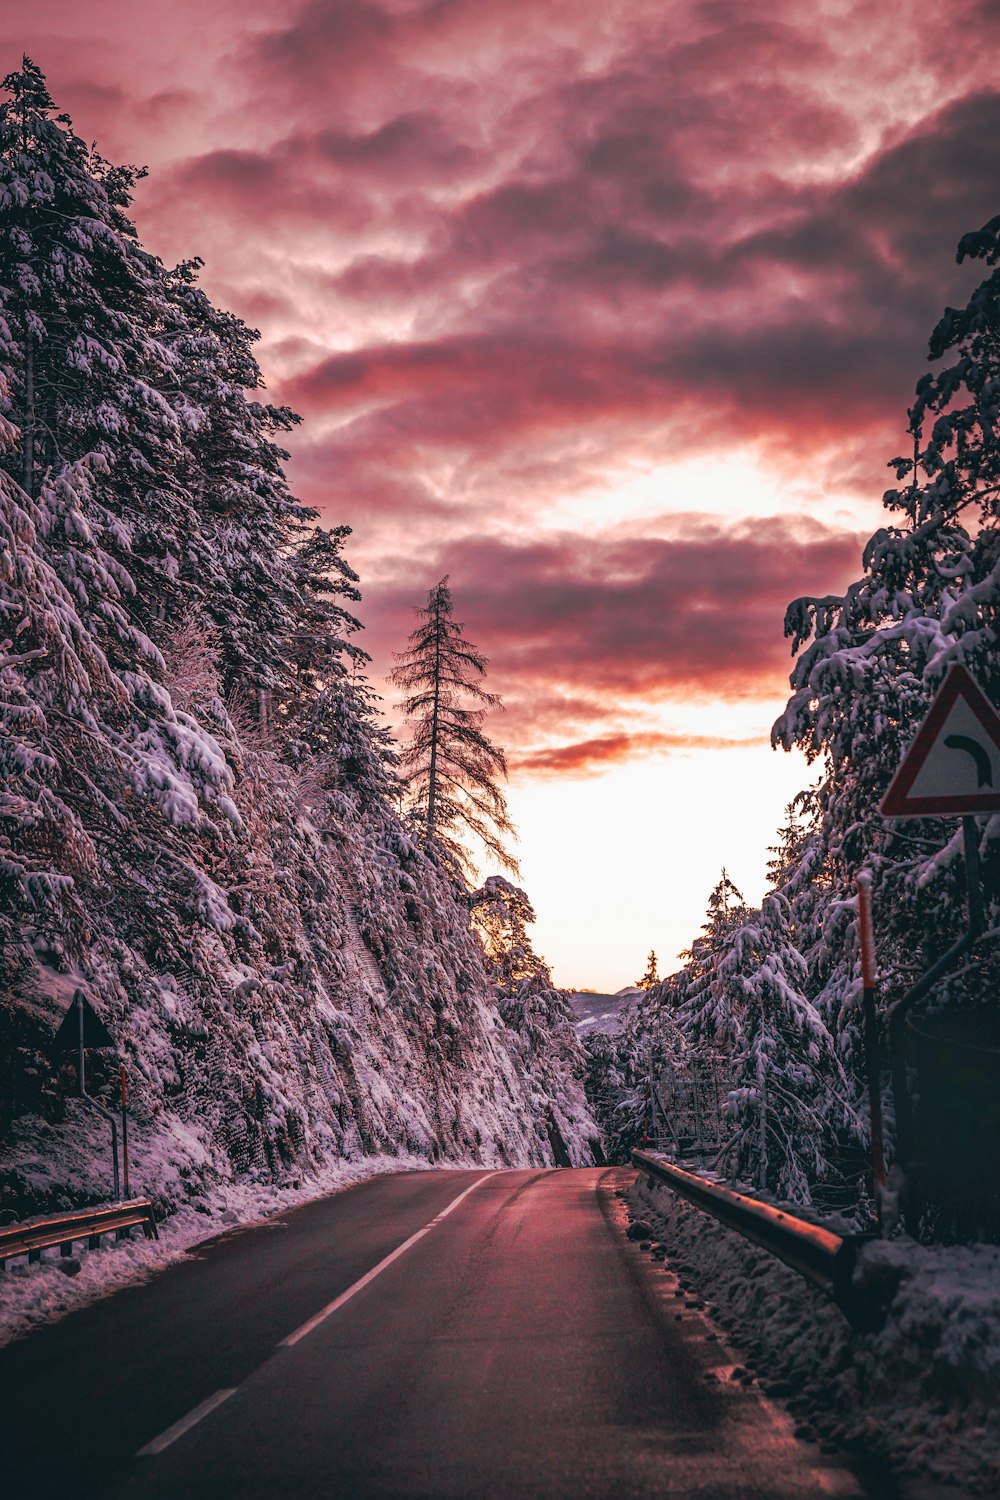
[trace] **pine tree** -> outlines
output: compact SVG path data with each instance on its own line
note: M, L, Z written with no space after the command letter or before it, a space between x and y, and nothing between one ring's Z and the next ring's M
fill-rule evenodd
M349 528L338 527L326 532L312 526L316 513L291 496L282 466L289 456L278 440L300 421L293 411L251 398L264 383L252 349L260 335L229 312L215 308L197 284L198 260L190 260L164 274L167 334L175 369L170 397L185 423L184 463L177 478L198 519L181 548L164 559L161 571L167 575L166 599L171 612L190 610L193 602L218 635L223 693L254 700L260 718L273 719L302 692L301 672L308 671L307 692L317 660L353 655L345 639L360 626L339 604L339 598L358 601L357 579L341 554Z
M648 954L646 971L636 983L636 988L650 989L661 983L657 965L657 957L654 949Z
M527 929L536 920L534 910L526 893L500 876L492 876L468 898L474 928L483 943L488 972L499 993L511 996L525 980L543 979L551 987L551 976L544 960L535 953Z
M710 970L690 993L680 1019L691 1040L725 1047L731 1084L727 1109L737 1129L725 1152L729 1170L791 1201L809 1203L813 1185L830 1177L829 1150L847 1135L861 1140L864 1133L850 1104L852 1090L837 1055L835 1040L803 990L807 967L790 934L790 904L782 893L770 893L759 911L742 910L739 921L730 925L713 953Z
M428 847L439 846L460 871L470 869L470 857L461 840L471 833L502 866L516 873L517 865L502 840L515 835L499 780L506 777L506 755L484 735L482 726L488 712L501 708L500 698L479 686L487 670L487 659L462 636L462 625L452 618L453 603L446 576L430 591L426 607L419 612L420 623L409 639L409 650L398 654L389 680L408 692L402 707L414 730L402 758L403 774L409 788L409 811Z
M948 666L959 661L971 671L995 703L1000 699L1000 271L994 269L961 310L948 308L929 341L932 360L952 355L945 367L921 377L908 415L912 455L891 461L899 486L885 491L884 502L893 519L870 539L863 553L863 574L842 597L802 598L789 605L785 628L798 658L792 678L793 696L772 734L776 744L800 746L823 767L816 803L828 889L826 942L829 950L836 927L844 938L839 959L831 962L826 991L840 1005L857 986L857 946L851 932L854 878L863 867L874 876L874 909L887 1005L904 993L916 970L951 943L965 921L960 830L934 819L909 823L905 832L883 825L876 807ZM944 985L941 997L975 1014L984 1034L1000 1039L991 999L996 961L984 953L973 973ZM980 258L994 268L1000 260L1000 217L961 241L957 258ZM981 849L994 926L999 913L1000 843L987 823Z
M133 550L137 539L145 538L153 550L168 545L192 519L188 501L173 477L183 454L183 420L166 393L175 387L175 361L166 334L170 318L162 265L139 245L125 211L139 170L112 167L73 134L66 116L57 116L42 74L27 57L20 71L3 80L8 96L0 105L0 399L4 413L20 430L19 450L7 457L6 470L32 498L44 474L94 454L115 471L116 507L104 510L96 493L93 518L112 534L116 550Z
M578 1162L594 1129L578 1080L583 1060L564 1000L551 990L511 1000L515 1031L499 1024L465 903L444 863L418 847L393 811L392 755L354 638L357 579L342 554L347 528L320 530L286 486L280 438L298 419L253 398L261 383L250 328L212 307L197 285L195 260L170 271L140 245L126 213L136 172L109 166L56 113L41 74L27 59L0 102L0 852L0 1130L5 1142L0 1183L22 1213L107 1193L94 1137L44 1055L75 985L88 987L132 1066L130 1142L144 1185L165 1208L237 1173L269 1174L368 1149L474 1154L491 1161L551 1160L549 1120Z

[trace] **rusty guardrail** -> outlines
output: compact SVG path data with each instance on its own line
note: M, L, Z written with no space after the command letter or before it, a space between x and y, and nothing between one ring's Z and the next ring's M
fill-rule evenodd
M0 1270L4 1267L7 1259L27 1253L29 1261L39 1261L44 1249L58 1245L63 1256L71 1256L74 1241L87 1240L91 1249L98 1247L101 1235L114 1231L119 1239L131 1228L141 1226L147 1239L158 1238L152 1200L142 1199L106 1207L83 1210L63 1215L36 1219L0 1228Z
M863 1330L879 1326L886 1308L879 1297L854 1285L853 1280L859 1249L877 1237L871 1234L839 1236L824 1228L708 1180L675 1165L648 1151L632 1150L632 1163L648 1174L651 1186L657 1180L746 1238L761 1246L820 1289L837 1305L856 1329Z

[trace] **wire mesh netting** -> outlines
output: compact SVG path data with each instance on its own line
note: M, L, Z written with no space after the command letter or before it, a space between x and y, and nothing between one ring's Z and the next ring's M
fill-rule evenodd
M651 1144L683 1161L703 1167L719 1156L727 1143L729 1128L725 1113L725 1103L731 1084L728 1060L722 1053L693 1059L685 1064L666 1063L650 1081Z

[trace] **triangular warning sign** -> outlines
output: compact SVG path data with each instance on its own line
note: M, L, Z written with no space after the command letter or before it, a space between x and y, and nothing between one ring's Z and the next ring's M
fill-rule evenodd
M82 991L77 990L64 1017L49 1047L49 1055L56 1056L64 1052L75 1052L79 1046L80 1022L78 1003L83 1003L83 1046L88 1049L114 1048L116 1043Z
M1000 716L968 672L961 666L951 667L881 803L880 812L887 818L966 815L1000 810Z

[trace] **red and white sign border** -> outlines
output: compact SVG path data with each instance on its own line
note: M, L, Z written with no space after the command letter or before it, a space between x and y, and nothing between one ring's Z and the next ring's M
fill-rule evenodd
M978 720L984 732L1000 754L1000 716L968 671L962 665L952 665L929 710L880 804L879 810L883 817L897 819L930 816L963 816L1000 810L1000 789L963 794L910 797L910 790L927 759L956 701L963 698Z

